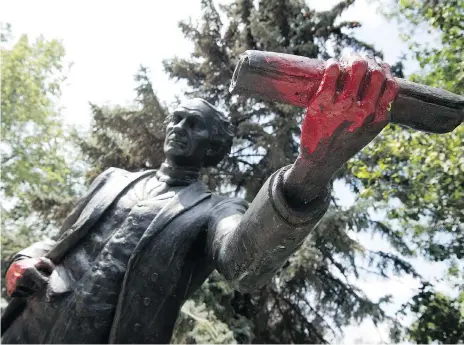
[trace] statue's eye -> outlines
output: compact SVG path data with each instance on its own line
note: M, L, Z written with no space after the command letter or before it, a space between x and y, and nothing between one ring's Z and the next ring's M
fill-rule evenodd
M181 118L179 115L173 115L172 122L174 124L178 124L180 122Z
M190 123L191 128L198 128L199 124L198 120L194 119L196 118L191 118Z

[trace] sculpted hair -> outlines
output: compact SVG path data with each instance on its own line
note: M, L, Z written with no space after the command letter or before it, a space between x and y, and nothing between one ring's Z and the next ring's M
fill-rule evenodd
M211 146L207 153L204 164L205 167L216 166L224 157L230 153L233 141L234 133L233 125L231 123L222 113L210 105L214 110L213 114L214 122L212 128Z

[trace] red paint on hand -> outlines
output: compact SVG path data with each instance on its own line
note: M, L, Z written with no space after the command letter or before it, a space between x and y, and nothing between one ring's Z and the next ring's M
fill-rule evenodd
M9 297L16 289L18 281L24 274L27 269L35 267L38 264L42 263L41 258L28 258L13 262L9 268L6 274L5 279L5 283L7 291Z
M317 91L309 102L305 118L302 125L301 138L301 148L312 154L321 144L330 142L336 130L340 128L340 137L347 139L344 133L352 133L378 122L387 123L387 115L389 103L397 96L398 87L390 72L388 65L377 66L373 59L361 59L358 55L353 55L342 71L342 67L336 60L329 60L321 82ZM342 91L337 91L337 85L341 76ZM373 119L367 123L366 119L373 114ZM363 85L365 90L360 94Z

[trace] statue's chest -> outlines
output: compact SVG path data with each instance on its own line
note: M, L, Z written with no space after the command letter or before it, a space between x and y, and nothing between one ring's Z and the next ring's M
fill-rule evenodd
M128 216L130 215L140 217L155 215L177 194L185 187L170 186L163 182L158 181L156 177L151 177L142 180L137 183L119 197L115 202L114 206L110 209L111 217L114 218L118 218L121 216Z
M75 277L81 277L88 269L102 265L107 267L113 261L122 263L124 268L143 234L153 220L161 211L183 187L172 187L153 178L147 178L140 181L124 192L102 216L87 235L81 246L77 246L65 259L64 264L69 267Z
M181 191L183 187L174 187L170 186L165 183L158 181L156 177L149 177L138 182L120 196L102 217L99 223L100 229L95 229L94 233L100 235L105 242L109 236L113 236L115 231L143 232L150 223L160 212L173 197Z

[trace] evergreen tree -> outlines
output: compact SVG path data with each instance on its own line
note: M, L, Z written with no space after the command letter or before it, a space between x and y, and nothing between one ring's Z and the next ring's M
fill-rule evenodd
M131 171L138 171L158 168L164 159L163 146L165 134L164 120L168 114L166 107L157 98L150 82L147 69L143 66L135 76L137 97L132 108L114 107L101 107L91 103L92 121L89 133L74 131L74 139L87 159L89 166L86 178L88 182L92 181L95 177L109 167L119 167Z

